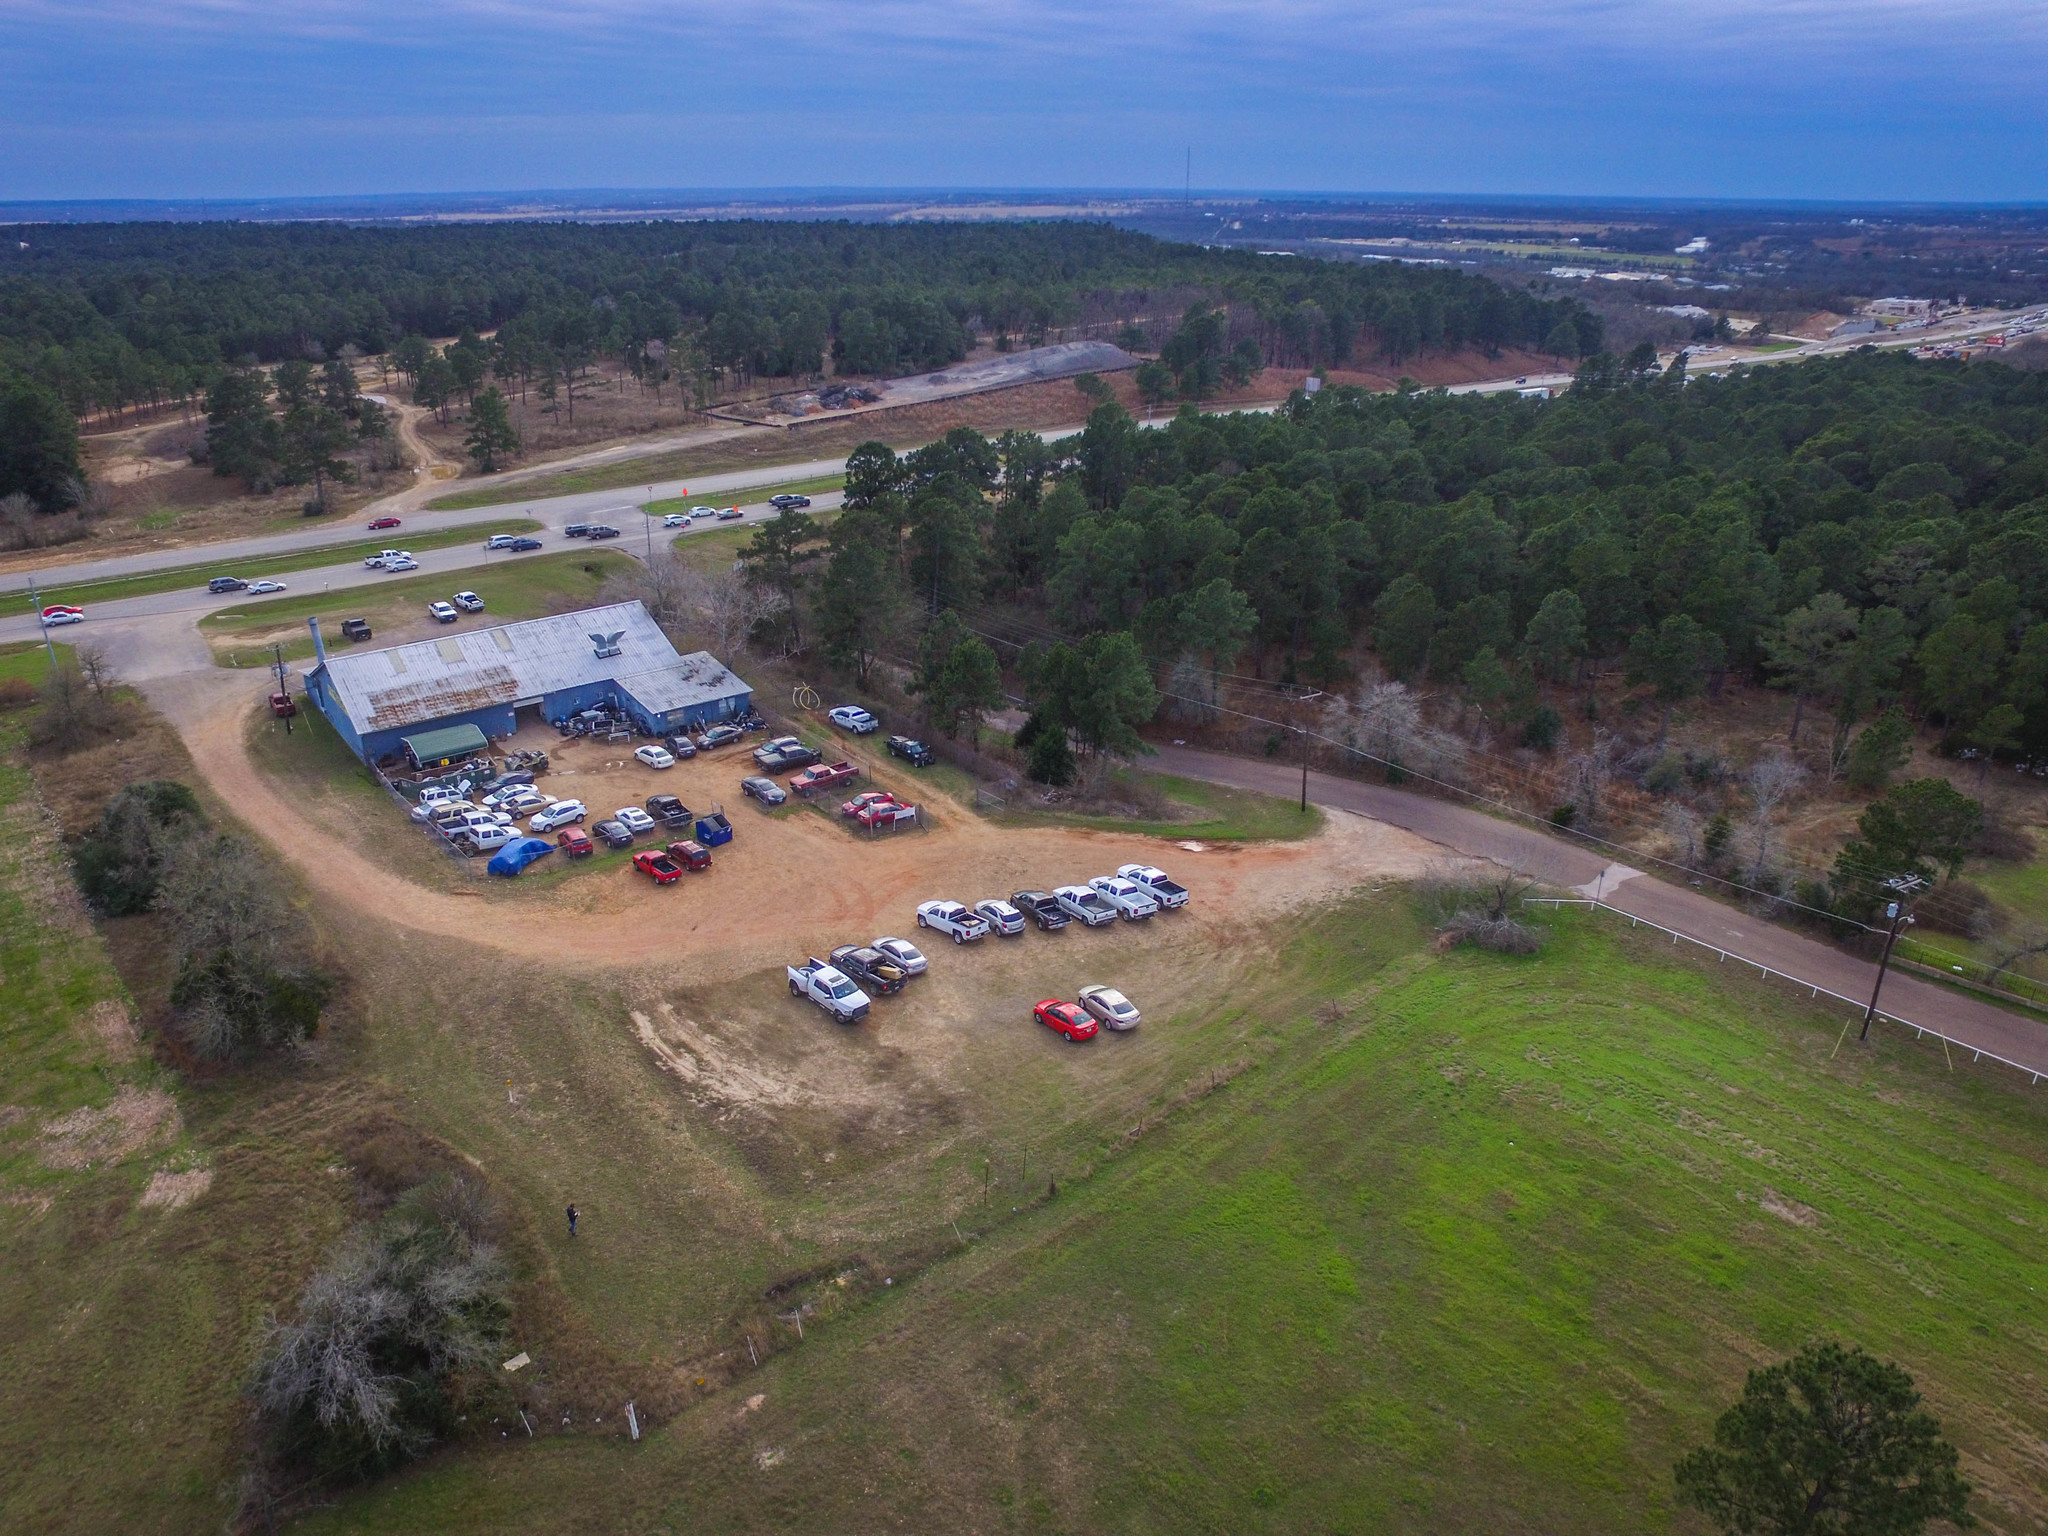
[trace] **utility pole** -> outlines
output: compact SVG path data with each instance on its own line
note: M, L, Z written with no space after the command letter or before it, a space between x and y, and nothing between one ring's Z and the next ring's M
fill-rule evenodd
M289 688L287 682L287 670L283 660L281 643L274 643L274 670L278 684L278 690L290 704ZM288 708L283 717L288 737L293 733L293 712Z
M1307 808L1307 795L1310 752L1310 735L1305 718L1297 718L1296 727L1301 739L1301 767L1300 812L1305 815ZM1313 690L1297 697L1296 702L1298 708L1309 704L1323 696L1321 690Z
M54 644L48 623L43 620L42 607L33 574L29 578L29 587L32 611L36 616L41 627L52 672L56 671L57 661L54 651Z
M1866 1039L1877 1010L1878 1000L1896 940L1903 926L1912 922L1912 917L1905 912L1905 902L1927 883L1918 874L1909 874L1888 879L1884 884L1897 897L1887 905L1886 912L1889 928L1870 1002L1859 1035L1859 1041Z

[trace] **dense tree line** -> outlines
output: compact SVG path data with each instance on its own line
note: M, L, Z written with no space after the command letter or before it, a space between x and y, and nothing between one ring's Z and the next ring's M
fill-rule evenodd
M1207 293L1268 364L1310 367L1347 362L1362 345L1396 362L1428 350L1529 347L1578 357L1598 349L1600 324L1573 299L1542 299L1453 269L1290 261L1168 243L1103 225L1076 223L941 226L736 222L626 225L527 224L398 229L338 225L160 224L33 226L16 232L28 245L0 259L0 373L24 376L53 392L78 415L198 397L227 367L391 353L406 338L511 329L504 372L530 381L550 364L573 371L580 356L613 356L635 369L741 379L816 373L829 353L850 372L879 373L943 365L962 356L975 329L1033 344L1085 313L1144 314L1161 294Z
M1343 680L1362 641L1396 680L1426 679L1520 713L1533 745L1555 736L1556 714L1534 705L1536 681L1573 682L1590 662L1617 665L1651 692L1663 713L1736 673L1782 686L1795 698L1794 740L1809 706L1829 712L1831 765L1878 787L1901 765L1913 714L1982 753L2048 751L2048 378L1991 365L1928 363L1868 350L1837 361L1687 382L1646 355L1589 358L1576 388L1558 401L1327 389L1274 415L1181 415L1161 430L1145 431L1114 403L1099 407L1064 457L1029 433L987 442L964 430L905 459L869 443L848 460L848 516L814 558L823 583L879 591L926 613L1010 614L1006 638L1068 644L1127 633L1174 694L1213 698L1217 676L1240 666L1326 685ZM819 639L843 653L876 648L874 610L844 600L818 608Z

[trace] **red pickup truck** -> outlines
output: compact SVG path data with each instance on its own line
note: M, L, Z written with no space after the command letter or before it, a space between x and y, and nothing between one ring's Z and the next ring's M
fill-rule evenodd
M806 795L852 781L859 775L859 769L848 760L830 764L816 764L794 775L789 782L789 790L800 795Z
M666 852L650 849L634 855L633 864L636 869L652 877L658 886L681 880L684 872L683 867L671 858Z

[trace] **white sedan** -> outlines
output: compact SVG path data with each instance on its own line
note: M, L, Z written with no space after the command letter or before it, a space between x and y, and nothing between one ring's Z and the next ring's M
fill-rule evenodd
M930 901L919 905L916 912L918 926L948 934L956 944L977 941L989 934L990 926L987 920L961 903L945 901Z
M420 569L419 563L409 555L403 555L396 559L387 560L382 567L387 573L412 571Z
M828 712L828 719L834 724L856 735L863 735L871 733L878 729L878 723L871 713L857 705L842 705L834 708Z
M1089 885L1117 910L1126 921L1137 921L1156 915L1160 909L1158 901L1145 889L1132 880L1116 876L1100 876L1090 880Z
M248 594L271 594L283 592L287 590L286 584L272 579L261 579L250 583L247 589Z
M45 609L41 615L41 623L47 627L52 627L76 624L84 622L84 614L82 608L59 606Z
M690 518L694 519L702 517L707 518L715 518L720 515L719 510L708 506L697 506L692 508L689 514Z
M583 821L587 816L587 809L580 800L568 799L555 802L533 816L529 826L535 833L543 833Z
M687 513L673 512L664 516L662 526L667 529L689 526L690 518Z
M1025 919L1023 913L1008 901L991 898L975 902L974 911L990 924L994 931L1004 936L1014 936L1022 934L1025 929Z
M615 819L636 835L653 831L656 824L653 818L645 811L638 807L622 807L613 814Z
M894 937L877 938L872 947L880 951L909 975L919 975L927 972L928 962L919 949L907 940Z
M652 743L635 748L634 757L646 766L656 769L666 769L674 767L676 759L666 748Z
M1114 1031L1125 1031L1136 1027L1140 1021L1140 1013L1119 990L1108 986L1092 985L1081 989L1078 995L1081 1005L1104 1026Z

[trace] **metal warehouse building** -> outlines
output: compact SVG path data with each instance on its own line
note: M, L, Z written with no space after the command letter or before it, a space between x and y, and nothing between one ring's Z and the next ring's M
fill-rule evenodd
M639 601L504 625L470 630L380 650L330 655L315 619L311 621L317 663L307 675L307 695L359 757L372 763L401 753L403 740L473 725L487 737L505 738L517 731L522 711L534 711L553 724L601 703L616 704L651 733L690 730L749 710L752 688L707 652L680 655Z

